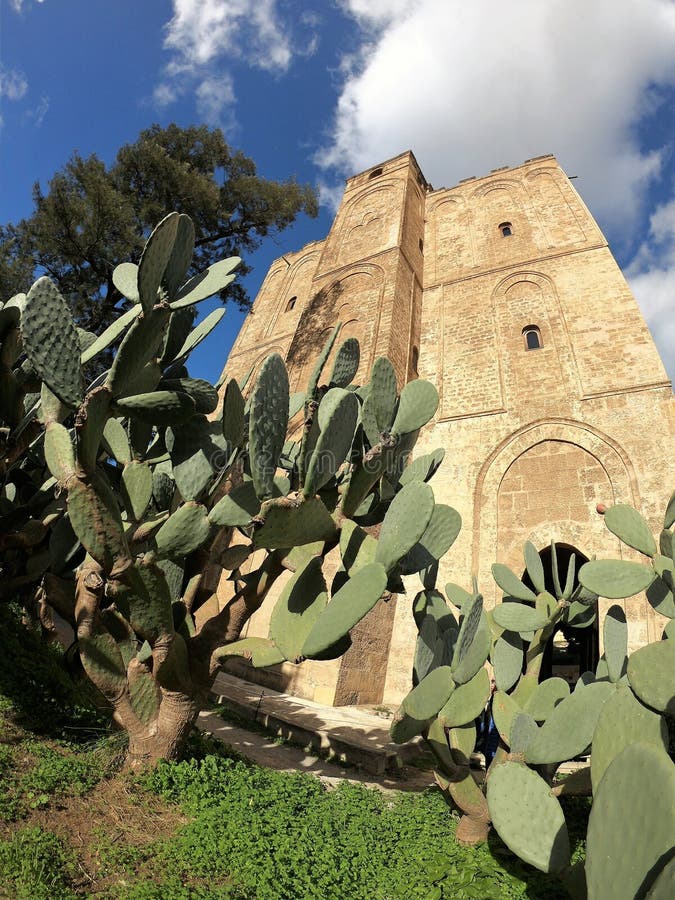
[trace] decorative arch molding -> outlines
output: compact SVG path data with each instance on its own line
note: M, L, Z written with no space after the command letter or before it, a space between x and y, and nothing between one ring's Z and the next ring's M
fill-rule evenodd
M440 207L449 203L454 203L465 209L469 206L466 199L462 194L449 191L443 195L433 200L427 207L427 215L430 216L435 215Z
M269 337L277 327L277 320L286 310L286 305L289 297L293 295L293 287L303 269L313 262L315 271L321 253L320 249L311 249L299 259L293 262L285 271L277 269L277 273L281 271L283 277L276 302L276 307L274 313L269 319L269 323L265 331L265 337ZM298 308L299 309L303 306L302 301ZM301 297L301 301L306 298Z
M401 188L404 183L402 179L390 177L384 180L379 180L375 183L368 183L344 204L344 219L347 220L354 208L359 205L362 200L376 193L383 191L388 192L393 188Z
M493 291L493 298L497 296L500 292L505 293L512 287L521 282L527 282L534 283L541 287L545 283L557 298L557 294L553 280L547 275L541 272L534 270L522 270L511 274L498 281Z
M439 247L443 247L445 243L444 239L439 239L439 230L443 229L444 222L448 219L453 223L450 234L455 236L460 242L465 241L464 258L463 262L459 256L454 261L454 266L473 267L477 266L475 244L476 240L475 231L475 219L471 205L467 202L467 198L458 193L449 192L434 202L428 210L426 228L429 235L429 249L428 258L433 269L432 280L436 281L444 275L444 265L439 260Z
M528 424L502 440L483 464L479 473L474 494L473 515L472 570L479 572L481 560L489 567L497 542L497 507L499 487L507 471L518 458L537 445L549 441L572 444L584 450L597 460L604 471L612 490L612 501L620 500L635 506L639 503L638 483L632 463L627 453L613 438L591 425L571 419L557 418Z
M570 202L569 184L559 168L555 166L542 166L528 172L525 176L525 182L529 188L534 188L539 194L539 186L536 182L543 177L550 180L558 191L561 199L567 208L570 217L579 232L579 240L574 243L582 243L589 239L584 223L584 218L575 202ZM545 230L549 246L554 247L556 243L550 231L549 223L542 223Z
M355 276L362 275L372 278L378 291L376 320L373 328L371 345L367 355L362 356L362 364L367 361L367 372L371 369L374 362L380 330L380 322L382 313L385 285L385 272L383 267L376 263L359 263L342 272L322 289L329 293L335 289L339 289L339 285L343 285ZM350 318L355 315L353 304L355 297L348 297L343 302L338 301L337 311L339 315L343 310L349 313Z
M472 199L486 199L490 193L501 190L507 191L511 196L520 216L520 224L515 227L520 227L529 221L529 225L532 237L536 244L545 247L549 244L549 235L538 209L534 207L534 218L525 214L524 210L525 204L529 204L531 196L526 179L502 178L497 181L478 186L472 193Z
M404 182L399 179L390 178L383 182L379 181L364 188L346 202L344 206L344 211L339 228L337 244L337 261L344 260L349 261L350 236L355 229L380 221L385 222L387 212L393 208L404 187ZM381 211L376 212L368 207L368 202L379 195L387 199L382 200L385 212L384 217ZM378 250L385 249L379 246ZM372 218L367 217L372 213Z
M505 190L510 191L515 190L521 194L525 191L521 180L517 179L500 179L499 181L493 182L478 186L472 193L472 198L483 197L492 192L498 190Z
M576 395L580 397L584 394L574 344L570 337L570 331L565 313L554 280L545 273L532 269L525 269L508 275L498 281L491 294L491 306L493 318L500 343L504 338L499 332L499 324L497 314L497 303L500 296L505 297L510 290L521 283L533 284L541 290L545 306L549 301L553 308L547 310L547 320L546 325L549 330L561 370L563 370L563 359L567 357ZM504 393L504 376L501 358L499 362L500 382ZM556 317L563 329L553 329L553 322Z

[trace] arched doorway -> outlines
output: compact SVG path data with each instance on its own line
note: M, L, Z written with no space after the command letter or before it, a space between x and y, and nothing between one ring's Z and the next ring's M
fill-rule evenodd
M555 676L562 677L572 688L582 673L589 670L595 671L599 658L599 640L596 608L593 616L590 608L586 621L580 626L558 625L546 646L542 661L540 680ZM555 551L558 584L565 586L571 558L575 554L573 589L578 585L577 573L588 558L575 547L565 543L556 543ZM544 570L546 590L555 596L555 583L553 571L553 551L548 545L539 552ZM522 576L522 582L536 592L526 570Z

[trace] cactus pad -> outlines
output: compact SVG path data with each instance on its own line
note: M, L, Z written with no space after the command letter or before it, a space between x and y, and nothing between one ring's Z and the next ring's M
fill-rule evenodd
M376 555L376 560L382 564L389 572L407 552L420 540L428 525L434 509L434 500L433 491L430 486L422 482L412 482L404 487L396 496L392 502L382 524Z
M618 682L624 673L627 656L627 639L628 635L625 611L615 603L607 611L603 627L604 647L604 653L607 663L610 682Z
M187 357L199 344L203 342L216 327L225 314L225 307L218 307L211 312L189 333L180 349L175 356L175 360L181 360ZM175 303L170 305L174 307Z
M256 547L271 548L289 547L329 540L335 536L335 524L330 514L321 500L314 496L303 501L281 498L279 505L271 505L265 511L263 524L256 527L253 537Z
M493 618L495 623L506 630L521 633L533 632L544 627L548 624L549 617L544 613L523 604L514 602L504 602L496 606L493 611Z
M371 443L376 443L379 433L389 432L394 416L397 394L397 383L394 369L390 361L384 357L379 357L372 366L369 391L367 399L368 405L372 409L373 421L376 433L375 438ZM369 441L372 435L368 434Z
M595 795L588 825L586 867L589 900L601 900L607 896L615 900L630 900L645 896L655 875L672 850L673 812L675 805L675 768L665 751L638 741L629 745L613 759L606 770Z
M207 517L205 506L192 501L188 501L178 508L161 527L155 536L158 555L173 558L179 558L187 555L199 547L208 539L210 532L210 523Z
M340 552L344 568L351 576L365 565L374 561L377 548L377 541L350 519L345 519L340 531Z
M557 677L551 677L539 683L524 705L524 710L538 722L543 722L548 719L553 711L570 693L569 685L564 679Z
M145 463L133 460L126 465L122 472L120 487L124 504L130 519L137 522L141 520L152 498L152 488L153 478L151 468Z
M495 581L505 594L519 600L535 603L536 599L536 594L525 585L514 574L508 567L502 564L496 563L492 565L492 573ZM524 629L527 630L536 630L534 629Z
M441 465L445 455L445 451L442 447L429 454L418 457L407 465L400 476L399 483L402 487L410 481L428 481Z
M387 579L386 571L379 563L375 562L364 567L340 588L317 619L302 648L302 656L311 657L333 645L370 611L385 591Z
M523 663L523 643L518 634L511 632L505 632L496 640L492 653L492 662L494 669L497 688L502 691L508 691L516 682L520 676Z
M150 235L142 253L138 268L138 276L137 281L139 299L145 312L149 312L157 301L157 294L175 242L179 217L178 213L172 212L159 222Z
M334 362L329 382L332 385L344 388L350 384L355 376L359 366L360 358L360 349L358 339L351 337L345 340L338 349Z
M225 439L234 447L241 447L244 441L245 433L245 403L240 389L235 379L231 379L226 386L223 403L222 428Z
M135 659L130 662L128 670L128 681L129 699L133 710L137 717L146 725L157 717L160 705L160 692L159 687L150 671L141 663Z
M69 307L54 284L46 277L41 277L33 285L28 293L21 315L21 333L24 349L31 365L53 393L66 405L76 408L83 400L83 384L80 360L80 348L78 334Z
M133 322L140 313L142 309L141 304L136 304L124 313L103 331L81 354L81 364L84 365L105 349L124 333L129 325Z
M304 496L313 496L333 477L348 455L352 442L359 412L359 403L354 393L335 387L325 395L319 407L318 413L320 432L308 466L303 489Z
M219 261L208 267L205 271L194 276L185 283L179 290L175 300L170 304L173 309L177 309L195 304L218 293L234 280L233 272L241 262L241 258L236 256Z
M492 713L495 724L502 740L508 745L510 738L511 727L515 717L522 709L513 697L500 690L493 695L492 704Z
M197 499L205 489L216 472L223 467L226 457L226 445L221 433L219 423L210 423L204 416L196 415L185 425L168 428L165 437L166 446L171 458L173 469L172 473L181 494L185 499Z
M401 393L398 409L391 429L392 433L403 434L413 432L419 429L430 421L436 413L439 401L438 392L432 383L422 380L414 380L406 384Z
M44 445L45 460L51 473L61 485L65 485L75 472L75 456L70 433L64 426L54 421L48 427L45 434Z
M327 589L322 572L322 558L314 557L288 581L275 605L271 615L269 636L283 654L286 659L294 661L300 658L303 646L317 619L328 603Z
M209 512L208 517L211 523L218 526L237 527L245 527L250 524L251 519L260 512L260 503L255 492L253 483L249 481L231 491L230 493L221 498Z
M123 338L108 375L107 384L115 398L122 396L128 392L144 369L147 363L155 357L161 342L168 318L168 311L162 308L156 308L135 320Z
M214 412L218 404L218 394L215 388L205 379L186 378L164 379L159 384L159 389L184 393L192 398L197 412L207 414Z
M195 401L188 394L178 391L159 390L150 392L137 394L117 401L115 412L120 415L133 417L143 422L160 426L177 425L186 423L195 414Z
M130 262L124 262L115 267L112 274L112 280L114 285L124 297L136 303L139 301L138 284L138 266Z
M126 686L126 671L121 653L115 641L111 635L106 633L101 633L79 638L78 642L81 660L87 674L101 691L109 698L114 698L120 695Z
M595 794L606 769L614 758L628 745L637 741L642 741L662 750L668 750L668 730L663 717L645 707L636 699L628 685L621 684L603 706L593 737L591 761L591 773L593 792Z
M569 840L563 812L557 799L543 780L534 772L515 762L506 762L491 769L487 790L487 800L491 818L496 831L509 848L522 859L544 872L559 872L569 864L570 856Z
M657 576L652 567L624 560L594 560L584 564L579 571L579 580L584 587L600 596L610 599L620 599L632 596L648 588Z
M537 592L540 593L546 590L546 585L543 564L539 553L534 545L529 541L525 543L524 553L527 572Z
M471 722L461 726L451 728L448 733L448 742L451 749L453 760L459 765L469 765L471 753L475 750L476 744L477 732L475 722Z
M453 678L456 684L463 684L470 680L486 662L491 646L491 634L486 614L482 607L482 597L478 594L476 598L480 603L481 609L473 639L469 642L469 636L472 630L471 619L476 613L476 607L473 602L464 606L462 610L463 615L459 635L456 642L453 658ZM462 635L462 626L466 629Z
M267 357L261 368L251 399L249 426L249 452L251 472L256 492L261 500L273 496L273 480L284 443L288 422L289 396L288 377L284 363L280 355L275 353Z
M656 544L648 524L640 514L630 506L622 504L617 504L606 511L604 517L605 524L609 530L629 546L648 556L653 557L657 552Z
M402 710L416 720L427 720L436 715L445 705L455 688L450 667L446 666L440 666L429 673L404 699L401 706Z
M632 653L628 660L627 672L630 686L641 701L656 710L675 716L675 642L672 638L644 646Z
M456 510L446 504L435 504L428 526L418 543L414 545L402 561L402 567L404 574L416 572L433 565L445 555L456 539L461 529L461 516Z
M521 711L516 714L513 719L509 736L510 753L524 756L528 748L538 733L538 727L533 717L527 712Z
M555 763L574 758L582 753L591 744L594 731L604 703L617 688L608 682L597 682L587 686L579 692L574 692L557 705L541 728L535 741L529 746L526 758L528 764L538 764Z
M102 475L98 473L92 473L85 479L74 479L69 483L67 505L70 521L74 531L85 549L101 566L106 574L110 574L118 567L128 562L129 552L123 532L121 516L113 493Z
M254 667L265 667L284 662L284 656L272 641L258 637L249 637L226 645L218 649L216 653L219 658L224 658L228 656L242 656L251 662Z
M455 688L451 695L438 714L439 720L447 727L462 726L474 721L483 712L490 695L490 679L486 669L482 667L470 681Z
M163 283L169 300L173 300L176 296L179 288L184 280L192 259L195 243L195 229L192 220L188 215L180 213L178 219L173 247L164 272Z
M393 718L390 727L390 735L393 742L397 744L402 744L408 742L421 733L428 723L427 721L417 720L400 709L399 709Z

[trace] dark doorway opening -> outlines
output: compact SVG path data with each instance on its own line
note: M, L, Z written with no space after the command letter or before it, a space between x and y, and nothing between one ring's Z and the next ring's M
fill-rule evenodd
M543 655L540 677L540 681L553 676L563 677L573 687L580 675L587 671L595 671L599 658L599 645L597 615L597 611L592 621L583 627L573 627L559 624L548 642ZM568 544L556 543L556 554L558 583L565 586L572 553L575 557L573 587L577 588L578 582L577 573L588 558L576 548ZM553 558L551 547L547 546L539 554L543 564L546 590L555 596L553 569ZM526 570L520 580L537 593Z

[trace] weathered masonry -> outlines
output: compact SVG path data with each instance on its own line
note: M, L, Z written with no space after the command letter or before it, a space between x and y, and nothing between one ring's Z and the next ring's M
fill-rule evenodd
M544 156L439 190L430 188L410 151L347 180L345 195L327 238L277 260L270 269L225 367L229 376L240 376L274 350L288 360L292 391L305 384L313 361L335 322L343 323L342 337L357 336L363 349L358 380L364 381L376 357L388 355L401 383L419 376L435 382L442 400L435 421L419 436L417 454L443 446L447 456L433 482L437 500L455 506L463 518L462 534L442 564L439 585L451 580L468 586L475 572L488 607L499 600L489 569L496 560L521 573L523 541L535 542L546 564L549 540L560 542L564 566L570 554L617 558L626 552L605 528L595 505L627 502L639 508L656 530L675 479L675 460L672 453L675 409L671 385L643 318L596 222L553 156ZM408 691L415 634L408 595L380 602L354 632L352 648L341 661L282 665L269 673L246 668L246 677L328 704L395 704ZM552 668L565 676L598 657L597 625L575 646L560 635L553 650ZM631 649L657 636L663 624L644 597L626 602ZM265 635L276 592L250 622L247 633ZM220 599L225 600L231 583L221 584Z

